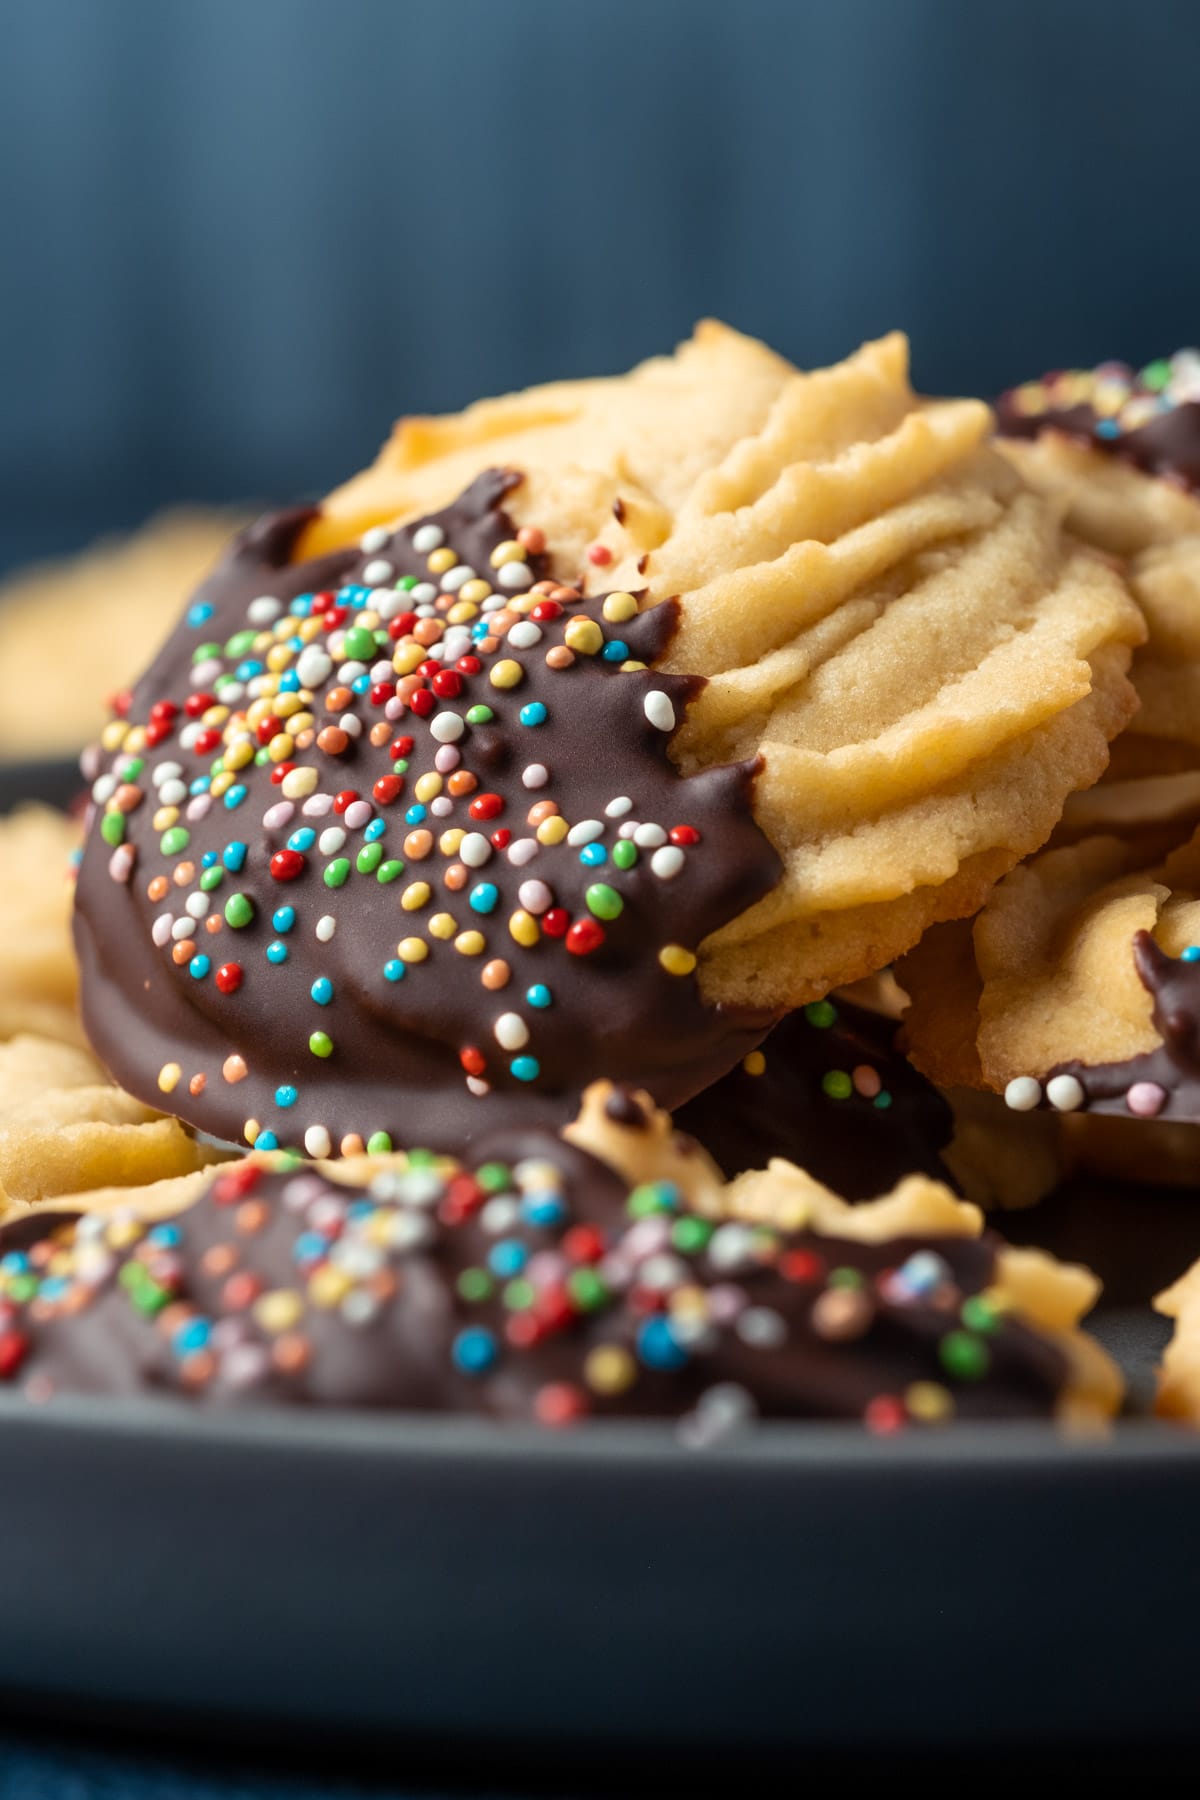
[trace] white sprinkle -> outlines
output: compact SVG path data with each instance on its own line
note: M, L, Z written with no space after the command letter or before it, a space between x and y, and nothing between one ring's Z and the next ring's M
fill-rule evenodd
M320 942L328 942L333 938L336 928L336 918L331 915L323 915L318 921L315 928L315 934Z
M196 920L189 915L175 920L171 928L171 937L177 941L181 941L193 937L196 930Z
M530 838L524 838L515 841L509 845L507 852L508 859L513 866L520 868L528 864L538 853L540 847L536 839Z
M1039 1082L1031 1076L1022 1076L1013 1079L1007 1084L1004 1095L1006 1105L1012 1110L1023 1112L1034 1110L1040 1103L1042 1092Z
M520 649L532 648L540 642L543 634L539 626L531 620L521 620L512 626L507 635L507 642L510 646Z
M651 690L646 694L643 704L645 716L651 725L661 731L668 732L674 729L676 722L674 707L668 695L661 690Z
M379 558L368 562L362 572L362 584L371 587L376 586L392 580L395 574L394 568L391 562L383 558Z
M394 680L394 672L391 662L386 659L382 659L372 666L369 672L372 683L376 684L388 682Z
M332 856L342 849L346 840L346 831L339 826L331 826L322 832L318 839L318 847L321 853L326 856Z
M189 803L186 809L185 815L189 821L197 822L206 817L213 804L212 796L206 792L194 797Z
M406 597L412 608L433 604L437 597L438 589L436 585L426 581L417 584L413 589L409 590Z
M159 791L159 800L161 805L181 805L187 797L187 788L183 782L177 780L163 783Z
M445 541L445 534L441 527L430 523L421 526L414 531L412 538L413 548L419 553L428 554L441 547Z
M251 601L248 608L247 617L251 623L261 625L269 624L275 621L283 611L282 603L276 598L271 596L261 596Z
M465 729L465 723L462 716L452 711L435 714L430 721L429 731L436 741L443 744L454 743L462 737Z
M329 1157L332 1147L330 1132L323 1125L314 1125L307 1128L304 1135L304 1147L309 1155L317 1159Z
M368 824L373 814L373 808L370 802L360 799L352 802L347 806L343 815L344 822L347 827L353 830L361 829Z
M1054 1108L1062 1113L1075 1110L1083 1104L1085 1093L1082 1085L1076 1077L1068 1074L1061 1074L1048 1081L1046 1088L1046 1097Z
M492 847L487 837L477 832L470 832L462 840L459 846L458 855L461 861L469 867L474 868L482 867L492 856Z
M481 612L485 614L491 614L504 609L506 601L502 595L493 594L481 603Z
M219 676L223 673L223 663L218 658L210 658L192 667L189 678L191 685L198 690L206 689Z
M436 817L447 817L453 812L454 802L449 796L440 795L429 803L429 809L431 814Z
M378 525L367 530L360 540L360 548L365 555L374 555L383 550L388 543L391 535L386 527Z
M524 1020L517 1013L509 1012L501 1015L496 1021L493 1030L497 1041L504 1050L513 1051L520 1049L529 1042L529 1030Z
M134 864L135 854L134 847L127 843L119 846L114 852L108 863L108 870L111 878L116 882L124 884L128 882L131 876Z
M93 785L91 792L92 798L97 804L102 805L113 795L118 784L113 774L105 774L97 779Z
M435 754L434 761L435 769L440 773L449 773L458 767L461 761L461 752L452 745L442 745Z
M167 781L181 777L183 773L182 765L175 761L168 760L157 765L152 772L151 777L152 782L156 789L162 786ZM128 759L122 758L118 766L123 768L127 766Z
M525 562L512 562L504 565L496 572L497 585L509 591L518 591L528 588L533 582L533 573Z
M528 789L537 789L546 785L549 780L549 771L544 764L536 763L527 766L522 774L523 785Z
M372 592L370 602L371 606L385 623L409 608L410 594L387 588L379 588Z
M473 641L468 627L459 625L448 628L438 647L443 649L445 660L452 661L471 650Z
M777 1348L785 1342L788 1334L785 1320L777 1311L764 1306L751 1306L744 1310L736 1322L735 1331L742 1341L756 1348L770 1349Z
M199 735L205 729L199 720L192 720L185 725L180 733L179 739L181 747L188 750L192 749Z
M385 703L384 716L389 722L393 722L404 714L405 704L398 696L394 696Z
M633 804L632 799L626 796L618 796L609 802L605 808L605 816L613 819L622 818L632 810Z
M294 815L295 809L294 804L290 801L284 800L270 806L264 813L262 822L265 830L272 831L280 830L286 827Z
M343 663L337 671L339 683L348 686L360 677L368 673L366 665L359 660L350 660Z
M451 593L456 592L470 580L476 579L476 571L468 565L460 564L453 567L440 577L441 591Z
M655 851L650 862L652 872L663 881L673 879L684 867L685 859L683 851L678 846L666 846Z
M151 932L152 940L156 947L162 948L170 941L174 919L174 915L170 913L164 913L157 916L153 922Z
M496 1196L485 1204L478 1216L481 1228L489 1235L500 1235L510 1230L519 1221L519 1202L510 1195Z
M521 884L518 891L518 899L521 907L531 914L540 915L548 910L553 903L553 892L545 882L536 879L526 881Z
M728 1272L748 1260L753 1237L751 1229L741 1224L731 1223L720 1226L714 1234L708 1245L708 1257L713 1267L723 1272Z
M358 716L352 713L345 713L338 721L340 728L346 732L348 736L358 738L362 733L362 723Z
M569 846L576 847L592 842L603 836L605 827L602 821L594 819L586 819L570 828L566 840Z
M207 915L211 903L209 894L202 891L197 891L188 896L185 904L187 911L194 919L199 920Z
M618 836L622 839L632 840L638 828L638 822L631 820L624 820L618 828Z
M645 823L637 825L632 835L634 843L640 848L652 849L657 848L667 843L668 837L666 830L656 823Z
M472 1095L478 1097L484 1097L491 1091L489 1082L481 1078L473 1076L466 1076L466 1086Z
M303 815L312 818L325 817L333 807L333 796L326 793L315 793L305 800L302 809Z
M663 1290L679 1285L688 1278L688 1266L678 1256L665 1251L659 1251L644 1260L638 1270L638 1285L654 1290Z

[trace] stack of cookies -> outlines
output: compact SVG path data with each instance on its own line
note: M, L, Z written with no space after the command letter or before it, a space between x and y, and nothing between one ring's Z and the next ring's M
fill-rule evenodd
M11 1199L0 1270L0 1365L29 1398L153 1387L211 1402L268 1399L479 1412L555 1425L624 1412L677 1418L700 1440L753 1416L855 1418L882 1433L986 1416L1097 1420L1121 1404L1120 1376L1078 1324L1099 1286L1086 1269L1004 1244L974 1204L1032 1200L1116 1126L1135 1161L1189 1168L1200 1073L1200 732L1190 704L1200 642L1200 363L1053 376L986 405L916 397L899 335L812 374L712 322L676 352L619 378L557 384L399 426L374 465L319 506L266 516L238 536L83 758L90 797L73 913L83 1031L130 1113L108 1130L170 1134L175 1163L35 1181ZM1166 1298L1181 1321L1162 1404L1189 1411L1193 1281ZM10 1055L64 1054L74 1023L70 982ZM46 841L20 859L26 897L52 861Z

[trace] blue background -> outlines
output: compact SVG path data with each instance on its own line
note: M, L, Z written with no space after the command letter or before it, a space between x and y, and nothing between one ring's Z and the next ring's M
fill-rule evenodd
M988 391L1057 363L1153 355L1199 336L1200 236L1195 224L1200 6L1184 0L464 0L5 0L0 78L0 202L5 252L0 297L0 563L76 544L175 499L275 499L320 490L370 459L398 411L454 408L477 394L571 373L614 371L677 340L706 311L726 317L808 363L837 358L863 337L900 323L914 335L917 380L928 389Z

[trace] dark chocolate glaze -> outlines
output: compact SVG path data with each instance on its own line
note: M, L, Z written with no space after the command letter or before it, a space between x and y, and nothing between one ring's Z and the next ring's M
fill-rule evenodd
M1163 1041L1156 1049L1119 1062L1089 1065L1071 1060L1055 1067L1045 1079L1061 1074L1073 1075L1084 1089L1088 1111L1129 1117L1127 1094L1136 1083L1150 1083L1162 1090L1165 1099L1159 1111L1149 1116L1184 1122L1200 1122L1200 963L1174 958L1163 951L1148 931L1138 931L1133 940L1132 951L1138 976L1152 998L1152 1020Z
M38 1402L62 1393L179 1395L212 1404L279 1402L480 1414L558 1424L586 1415L704 1416L706 1407L773 1417L863 1418L887 1430L927 1415L905 1405L914 1383L934 1383L952 1417L1051 1416L1067 1380L1059 1348L1010 1316L971 1310L995 1277L997 1240L936 1237L866 1245L818 1235L707 1224L681 1211L679 1193L665 1182L628 1192L605 1164L530 1128L508 1146L515 1163L490 1158L479 1170L382 1174L369 1190L342 1188L302 1163L289 1173L234 1170L179 1218L157 1226L41 1213L0 1232L0 1372Z
M1020 411L1011 392L1001 397L996 406L997 424L1002 435L1033 440L1046 431L1056 431L1105 454L1135 466L1145 474L1164 478L1192 491L1200 492L1200 403L1186 402L1173 407L1141 426L1108 434L1097 430L1108 422L1087 403L1031 414Z
M756 1075L741 1064L677 1112L677 1125L700 1141L730 1178L779 1156L793 1162L844 1197L857 1200L886 1193L907 1174L922 1173L955 1185L938 1154L953 1135L953 1114L947 1102L896 1048L898 1023L847 1001L839 1000L796 1011L775 1027L759 1049L766 1066ZM843 1098L829 1092L824 1082L831 1073L852 1078L859 1072L859 1084ZM832 1006L836 1016L828 1025L815 1024ZM870 1072L881 1083L875 1094Z
M370 804L371 823L347 830L344 849L306 848L294 879L275 880L268 867L297 831L342 827L336 811L315 817L301 798L285 826L265 828L263 814L284 797L269 762L236 771L247 795L234 811L219 797L202 818L178 817L190 838L184 850L161 851L153 775L166 762L181 766L184 784L208 776L223 745L187 748L198 727L179 712L132 780L145 797L126 817L127 842L137 853L131 880L115 879L97 808L85 846L75 918L85 1025L98 1054L125 1088L221 1138L240 1141L250 1120L281 1144L300 1146L309 1127L324 1127L333 1145L386 1132L395 1144L430 1143L456 1151L503 1120L573 1117L581 1091L599 1075L632 1081L671 1107L710 1083L764 1036L773 1015L705 1005L695 975L669 975L657 958L667 944L694 951L710 933L760 899L779 879L780 861L752 817L752 764L680 776L667 755L672 731L655 727L643 709L648 694L666 695L679 723L698 679L633 670L582 652L566 670L548 667L544 657L584 615L646 665L662 654L677 622L673 601L617 625L604 618L601 598L569 601L534 648L490 639L459 695L434 701L435 716L487 704L495 719L467 725L456 746L478 786L423 822L405 822L417 781L447 749L413 708L432 699L418 670L419 695L397 694L390 635L376 650L379 687L325 711L342 663L312 689L316 727L362 721L340 754L296 747L288 763L319 772L315 803L352 789ZM127 719L144 725L163 700L179 707L194 691L195 648L211 639L227 672L266 649L227 648L256 598L269 595L287 608L300 596L352 588L380 555L399 577L431 578L413 534L433 523L461 562L492 578L491 552L515 532L500 503L520 475L492 470L445 510L405 526L369 555L357 547L298 564L287 560L309 511L269 516L241 535L129 698ZM584 892L597 882L617 892L624 907L591 954L572 954L573 933L522 947L508 933L522 882L547 883L557 908L595 933ZM212 968L199 980L151 938L155 917L165 912L186 931L185 902L201 905L202 858L221 859L230 842L246 845L243 867L224 875L193 940ZM672 879L652 873L650 847L626 870L611 860L623 823L698 831ZM553 799L570 825L600 820L609 860L587 867L580 846L537 844L526 815L540 801ZM470 869L437 847L450 827L534 842L535 855L519 868L502 846ZM466 955L425 928L439 912L487 939L483 954ZM387 886L356 861L381 821L383 856L407 865ZM392 743L412 737L399 796L373 801L373 784L393 771ZM384 974L402 939L425 937L429 955L393 983ZM208 930L231 894L250 896L256 912L246 927ZM529 1030L528 1044L501 1049L493 1030L501 1014L517 1014ZM488 675L504 659L520 662L524 676L514 689L492 686ZM152 902L147 884L192 865L192 876ZM409 832L432 830L433 852L419 861L403 848ZM502 990L481 984L482 968L501 958L511 973ZM419 880L433 888L428 903L405 912L400 895ZM215 976L226 959L241 965L241 987L222 993ZM89 774L122 773L125 751L101 755ZM373 596L362 586L336 629L348 629ZM495 795L500 810L485 820L469 814L480 795ZM340 858L350 860L343 886L330 888L323 875ZM472 911L467 895L497 888L491 912ZM232 1083L222 1072L231 1052L244 1058L247 1074ZM545 705L545 723L519 723L521 708ZM522 780L531 764L550 770L540 789ZM321 979L332 983L332 1000L318 1005L310 991ZM308 1048L314 1031L333 1040L324 1059ZM291 930L273 927L274 910L294 908ZM633 802L625 818L605 813L618 796ZM331 941L315 935L322 917L337 921ZM526 1000L536 986L550 988L549 1006ZM545 578L545 558L530 556L530 576ZM160 1084L161 1069L179 1067L175 1087ZM268 961L270 945L281 945L287 960ZM451 868L466 885L448 891ZM469 1092L467 1075L490 1091Z

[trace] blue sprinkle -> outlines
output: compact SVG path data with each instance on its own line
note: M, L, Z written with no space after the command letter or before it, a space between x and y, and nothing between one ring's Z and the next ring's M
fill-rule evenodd
M879 1094L874 1097L872 1104L878 1110L886 1110L892 1106L892 1095L886 1090L881 1090Z
M171 1248L177 1246L182 1240L182 1234L180 1229L176 1224L165 1223L155 1226L147 1235L147 1243L156 1248Z
M567 1216L567 1210L562 1196L549 1190L525 1194L521 1202L521 1215L528 1224L543 1228L552 1227L562 1222Z
M311 1230L301 1233L296 1239L293 1246L293 1257L299 1263L322 1261L329 1249L329 1240L320 1232Z
M1190 945L1183 950L1181 960L1188 962L1195 962L1200 960L1200 946Z
M255 1142L254 1148L262 1150L274 1150L279 1147L277 1135L271 1131L267 1130L260 1132Z
M280 678L280 692L298 692L301 686L299 677L294 670L289 670ZM301 640L292 640L292 647L296 648L301 644Z
M288 947L283 943L277 940L268 945L266 953L267 959L273 964L280 964L288 960Z
M473 639L479 640L489 635L490 625L488 620L484 619L477 622L471 626L471 635Z
M1097 436L1108 439L1113 439L1119 437L1121 433L1121 427L1115 419L1104 419L1096 422L1094 429Z
M224 796L224 804L227 809L234 810L244 801L247 795L247 788L241 784L236 784L227 790Z
M313 983L310 990L311 997L318 1005L327 1006L333 998L333 984L327 977L319 977Z
M597 866L606 862L608 858L607 848L601 842L595 842L585 846L580 854L580 862L587 866Z
M176 1353L182 1356L205 1348L209 1341L212 1329L210 1321L202 1318L189 1319L173 1336L172 1345Z
M384 965L384 976L390 982L398 982L402 980L407 972L405 963L397 959L392 959Z
M543 984L535 984L526 991L525 997L528 1004L539 1009L544 1009L552 1005L552 994L550 988Z
M196 980L202 979L208 974L211 967L211 961L207 955L199 954L192 958L188 966L189 974Z
M612 663L623 662L629 658L629 649L627 644L620 640L611 640L604 647L602 653L602 660Z
M486 915L492 913L499 904L499 889L493 883L481 883L472 889L468 897L468 902L473 911Z
M355 694L360 695L366 694L370 690L371 682L369 674L364 674L355 678L351 684L352 690Z
M197 628L203 625L212 617L214 609L211 603L201 601L194 604L187 610L186 621L189 626Z
M371 842L377 841L384 833L386 829L386 821L382 818L376 817L368 824L363 833L364 841Z
M523 1082L531 1082L537 1079L540 1074L540 1065L537 1059L529 1055L522 1055L513 1059L510 1065L510 1070L514 1077Z
M688 1352L675 1335L671 1321L659 1314L644 1321L638 1328L636 1341L638 1356L648 1368L665 1371L673 1371L682 1368L688 1362Z
M202 868L207 869L215 865L217 860L216 852L210 850L204 852L201 857Z
M301 595L292 601L289 611L292 616L303 618L310 616L314 597L311 593Z
M235 873L240 871L244 864L248 848L246 843L234 840L227 844L222 853L221 859L224 866L228 871Z
M426 806L418 803L408 808L405 814L406 823L413 826L421 824L426 819Z
M316 841L316 833L311 827L302 827L296 831L287 839L287 847L298 852L307 852Z
M524 726L533 727L542 725L547 717L547 708L542 702L531 702L521 708L518 715L520 723Z
M282 934L286 934L293 929L296 919L296 913L294 907L290 905L283 905L275 910L272 917L273 929Z
M28 1256L23 1252L9 1252L0 1259L0 1272L7 1275L20 1274L28 1271L30 1265Z
M64 1277L49 1277L43 1280L39 1288L38 1297L43 1300L51 1300L59 1298L68 1289L68 1283Z
M289 1108L295 1104L298 1097L297 1089L290 1085L282 1085L275 1091L275 1102L281 1108Z
M265 666L262 662L255 659L247 659L237 665L234 672L239 681L248 681L264 673Z
M494 1365L498 1358L498 1346L493 1333L481 1327L468 1327L459 1333L454 1341L451 1354L455 1366L463 1373L469 1375L481 1375Z
M207 791L210 785L210 778L206 776L198 776L189 785L189 793L195 796Z
M528 1250L517 1240L509 1239L497 1243L488 1254L488 1266L498 1278L507 1280L520 1274L528 1260Z

